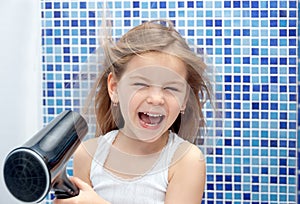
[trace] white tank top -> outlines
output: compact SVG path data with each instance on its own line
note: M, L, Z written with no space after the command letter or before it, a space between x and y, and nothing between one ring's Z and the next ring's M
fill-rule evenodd
M144 175L130 179L123 179L113 174L102 167L108 155L111 146L119 130L114 130L98 138L98 147L96 151L91 165L90 178L94 189L98 195L113 204L163 204L165 199L166 190L168 185L168 168L171 162L173 156L177 148L184 140L174 133L170 132L167 144L166 145L161 152L156 162L151 169Z

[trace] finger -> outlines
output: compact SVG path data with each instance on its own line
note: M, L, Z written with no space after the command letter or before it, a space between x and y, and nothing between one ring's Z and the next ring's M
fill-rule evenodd
M71 177L69 178L74 184L75 185L81 190L86 190L91 188L90 185L80 179L81 178L75 177Z
M53 201L53 204L64 204L65 203L64 200L60 199L56 199L56 197Z
M53 204L70 204L75 203L73 198L65 199L56 199L56 198L53 200Z

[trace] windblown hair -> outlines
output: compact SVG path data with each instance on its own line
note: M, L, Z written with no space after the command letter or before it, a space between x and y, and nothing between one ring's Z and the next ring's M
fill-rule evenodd
M205 124L205 119L202 111L203 105L207 99L211 99L211 85L206 75L207 66L199 56L193 51L190 48L183 37L176 31L172 22L168 20L154 20L142 24L130 30L115 43L109 40L103 44L105 58L103 64L104 70L97 80L91 94L94 94L94 105L96 117L96 136L102 135L112 130L120 128L124 123L119 107L116 108L112 106L112 102L108 94L107 79L110 72L119 80L126 69L127 63L135 56L150 52L159 52L168 54L177 57L185 63L187 72L187 76L186 80L191 89L187 103L184 116L192 113L193 117L186 117L184 124L185 127L181 127L182 117L180 113L170 129L183 138L188 140L194 143L195 135L199 132L199 128L204 128Z

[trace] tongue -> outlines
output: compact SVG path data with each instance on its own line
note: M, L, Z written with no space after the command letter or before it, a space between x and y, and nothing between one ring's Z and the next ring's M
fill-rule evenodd
M156 124L160 122L160 117L152 117L142 113L141 116L141 120L145 122L145 123L152 124Z

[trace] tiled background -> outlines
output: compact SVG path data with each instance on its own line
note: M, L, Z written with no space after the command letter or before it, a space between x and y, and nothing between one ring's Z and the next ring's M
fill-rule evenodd
M160 18L168 18L174 21L179 32L191 43L204 50L211 58L217 71L220 75L217 82L217 99L223 103L224 116L223 136L216 147L214 154L207 156L207 183L203 203L296 203L297 195L297 84L299 80L297 66L297 48L298 2L293 0L227 1L210 0L198 1L107 1L114 23L113 34L118 37L142 21ZM96 49L98 29L101 21L102 4L94 1L55 1L41 0L42 22L43 115L45 124L64 109L75 109L79 107L80 100L74 96L74 89L69 85L80 71L80 67L88 58L90 53ZM50 203L53 196L49 195L46 201ZM72 174L70 161L68 172Z

